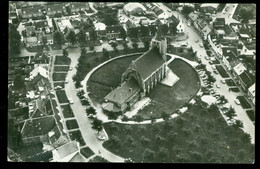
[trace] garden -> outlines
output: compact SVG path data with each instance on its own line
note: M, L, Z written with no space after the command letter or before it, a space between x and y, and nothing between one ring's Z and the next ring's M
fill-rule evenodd
M80 152L85 158L89 158L90 156L94 155L94 152L88 147L84 147L86 148L82 148L81 147Z
M67 75L67 73L58 73L54 72L53 75L53 81L65 81L65 79Z
M251 106L248 102L244 96L237 96L237 99L240 101L242 108L247 109L251 108Z
M72 110L69 104L65 105L61 105L60 107L61 107L64 118L67 118L74 117L73 111Z
M69 132L69 137L70 135L71 140L75 140L79 142L80 144L80 146L84 146L86 144L82 137L80 130L75 130L77 131L73 131Z
M103 124L106 131L109 136L109 140L104 142L103 146L110 151L124 158L130 158L135 162L152 162L197 163L247 163L251 164L254 162L255 152L254 145L251 144L250 139L250 135L243 132L244 131L235 125L230 126L229 127L217 108L213 105L208 108L204 108L198 103L190 107L188 111L175 118L159 123L140 125L130 125L111 122Z
M70 130L74 129L79 128L77 121L75 119L73 120L68 120L66 121L66 125L68 129L69 130Z
M69 70L69 66L54 66L54 71L68 71Z
M60 104L64 103L68 103L68 99L64 90L58 90L60 91L56 91L56 93L58 100Z
M223 78L228 78L229 76L226 71L223 67L224 66L218 65L217 64L216 68L219 73L222 77Z
M68 57L62 56L57 56L56 55L54 64L57 65L70 65L71 61L72 60Z

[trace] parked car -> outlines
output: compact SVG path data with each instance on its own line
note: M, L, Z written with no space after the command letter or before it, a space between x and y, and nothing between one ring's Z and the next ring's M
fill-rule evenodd
M220 88L220 85L218 84L215 85L217 86L215 87Z
M99 135L98 138L100 140L105 140L107 138L105 136Z
M199 45L202 49L203 47L203 43L200 43Z
M240 101L237 99L234 100L237 105L240 105Z
M67 77L65 80L65 83L68 83L69 81Z
M208 61L210 62L208 63L212 65L214 63L212 61Z
M209 60L209 57L207 56L204 57L206 58L204 59Z
M72 99L70 98L68 99L70 104L73 104L74 103Z
M218 71L217 70L213 70L214 73L217 74L218 74Z
M72 70L74 68L70 67L69 70Z
M221 81L224 85L226 82L223 78Z
M99 40L100 44L103 44L103 41L101 40Z

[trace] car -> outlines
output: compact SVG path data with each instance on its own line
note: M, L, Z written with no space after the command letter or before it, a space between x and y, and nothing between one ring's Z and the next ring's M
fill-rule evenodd
M234 100L237 105L240 105L240 101L237 99Z
M113 40L111 40L107 43L112 44L110 43L115 43L115 41Z
M214 63L212 61L208 61L210 62L208 63L212 65Z
M61 86L57 86L53 88L56 90L61 89L63 88Z
M200 41L198 39L194 42L198 43Z
M105 136L99 135L98 138L100 140L105 140L107 138Z
M65 83L68 83L69 81L67 77L65 80Z
M87 118L94 119L96 118L96 115L91 114L87 116L89 117Z
M101 40L99 40L100 44L103 44L103 41Z
M223 78L221 81L224 85L226 82Z
M167 10L169 12L173 12L171 10Z
M220 88L220 85L218 84L215 85L217 86L215 87Z
M203 43L200 43L199 45L202 49L203 47Z
M72 99L70 98L68 99L70 104L73 104L74 103Z
M188 20L187 26L189 26L190 28L191 25L189 21Z
M204 59L209 60L209 57L207 56L204 57L206 58Z
M72 70L74 68L70 67L69 70Z
M216 74L218 74L218 71L214 70L212 71Z

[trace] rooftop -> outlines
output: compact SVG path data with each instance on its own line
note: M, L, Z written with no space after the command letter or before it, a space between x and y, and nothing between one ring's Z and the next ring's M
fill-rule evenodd
M106 25L103 23L97 22L99 23L96 23L94 24L96 32L98 30L104 31L105 29L106 31Z
M219 3L205 3L201 4L200 8L201 6L201 8L206 7L210 7L217 8L219 5Z
M146 9L142 4L138 3L127 3L124 7L124 9L130 12L136 9L136 8L140 8L144 11L146 11Z
M255 96L255 83L250 87L249 87L248 91L253 95L254 98Z
M161 67L164 63L164 61L161 54L160 53L158 47L155 46L149 50L141 56L132 62L131 64L133 64L140 75L142 80L144 80L148 77L156 70Z
M244 84L248 87L252 85L253 83L253 81L252 80L246 72L245 70L244 72L239 75Z
M188 16L193 22L197 20L198 19L198 15L193 12L191 12Z
M134 94L139 91L139 88L137 83L133 78L129 79L129 80L122 83L121 86L119 86L107 95L104 99L114 103L121 104L125 102L128 99Z
M77 141L73 140L75 141L68 142L68 143L63 145L59 147L52 151L55 151L59 157L60 159L64 158L69 155L78 151L79 149Z
M233 69L236 73L238 75L242 74L246 69L242 63L240 63L233 68Z

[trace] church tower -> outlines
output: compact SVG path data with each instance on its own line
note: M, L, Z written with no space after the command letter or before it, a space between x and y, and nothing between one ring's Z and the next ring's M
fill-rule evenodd
M159 25L157 29L157 32L155 38L152 39L151 44L151 48L154 48L152 47L157 46L165 62L167 61L167 55L166 57L167 47L167 41L166 37L162 36L162 34L161 25Z

